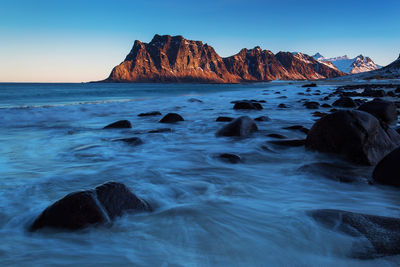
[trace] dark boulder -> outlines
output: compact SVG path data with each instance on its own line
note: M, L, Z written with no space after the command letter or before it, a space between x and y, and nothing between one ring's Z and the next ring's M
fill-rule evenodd
M369 259L378 257L395 255L400 254L400 219L396 218L363 214L339 210L322 209L310 211L309 214L313 219L325 227L357 238L360 238L361 244L357 242L357 246L353 248L351 255L353 257L365 259Z
M229 117L221 116L217 118L216 121L219 122L228 122L233 121L233 118Z
M89 190L72 193L57 201L45 209L29 228L33 231L46 227L59 228L74 230L86 227L90 225L108 223L117 216L121 216L123 212L130 210L141 211L151 211L151 207L145 202L136 197L126 186L120 183L110 182L99 186L93 190Z
M384 157L376 166L373 172L373 177L375 181L382 184L400 187L400 148L397 148Z
M254 119L256 121L270 121L271 119L267 116L261 116Z
M318 102L312 101L308 101L303 104L307 109L318 109L320 105Z
M237 110L240 109L256 110L260 110L263 109L263 108L261 104L257 102L247 101L240 101L235 103L233 109Z
M341 97L333 103L333 106L343 107L347 108L351 108L356 107L356 104L352 98L346 96L342 96L344 97Z
M356 110L339 111L325 116L317 121L308 133L305 146L309 149L330 153L335 153L343 156L349 160L356 163L370 165L374 165L387 154L397 147L400 143L400 136L396 131L388 127L383 128L377 119L368 113Z
M282 103L278 105L278 108L289 108L286 104Z
M148 116L157 116L162 115L161 112L157 111L151 111L153 112L142 113L138 114L139 117Z
M325 103L321 105L321 107L325 108L329 108L333 107L329 104Z
M125 120L121 120L116 122L115 122L108 125L103 128L104 129L121 128L132 128L132 126L130 122L131 121Z
M311 84L305 84L301 86L303 87L317 87L317 84L315 83L309 83Z
M249 135L258 130L256 123L249 117L247 116L242 116L238 118L229 123L224 126L218 131L217 130L216 136L233 136L244 137Z
M383 121L383 122L390 123L397 121L397 112L396 105L392 102L377 99L363 104L357 109L359 110L367 112L373 115L377 118Z
M163 117L159 122L162 123L175 123L180 121L184 121L184 119L179 114L175 113L169 113Z
M241 161L241 157L237 155L229 153L225 153L218 155L219 158L224 161L234 164L239 163Z

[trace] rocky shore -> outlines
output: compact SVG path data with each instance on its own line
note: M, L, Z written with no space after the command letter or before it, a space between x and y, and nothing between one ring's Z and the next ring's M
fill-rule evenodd
M265 114L263 104L268 103L268 96L264 99L240 99L231 102L232 109L247 112L245 116L234 118L221 115L213 122L219 127L212 138L227 138L233 142L239 142L261 135L265 135L265 144L259 148L281 154L287 149L294 147L303 147L309 153L316 153L347 162L347 167L334 161L330 162L323 161L301 166L299 172L313 174L342 183L367 183L371 186L386 186L396 188L400 187L400 181L397 174L400 160L400 129L396 127L400 104L400 84L374 84L370 83L344 86L338 86L334 92L321 92L318 84L304 84L302 92L298 93L300 103L316 120L310 129L300 124L283 127L285 131L265 134L266 122L270 123L272 119ZM91 225L110 224L125 213L153 211L152 204L138 197L122 183L109 182L93 189L69 194L48 207L37 217L30 227L33 232L47 227L61 229L81 229ZM383 217L378 214L367 214L349 211L329 209L310 210L306 212L319 224L328 228L359 239L360 243L355 246L348 256L365 259L394 255L399 254L400 230L400 218ZM164 115L160 111L144 110L136 115L144 120L152 118L154 129L147 133L165 133L174 134L174 126L185 127L185 114L171 112ZM245 158L239 153L229 153L222 151L214 155L214 159L230 164L246 164ZM122 119L105 126L102 131L117 131L136 127L128 119ZM147 142L136 136L124 136L111 141L123 141L126 145L139 146ZM359 177L348 166L371 166L371 175ZM275 108L284 112L292 107L284 102L285 98L281 97L282 103ZM203 105L203 100L192 98L188 100L189 105ZM303 138L291 138L286 136L288 130L297 133ZM316 96L320 101L310 101L306 96ZM168 125L169 128L158 128L157 124ZM275 95L283 95L285 92L275 91Z

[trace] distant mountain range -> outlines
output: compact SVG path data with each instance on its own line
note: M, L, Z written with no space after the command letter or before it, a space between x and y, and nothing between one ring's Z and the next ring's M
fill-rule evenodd
M339 77L347 74L330 64L317 60L310 56L300 53L280 52L275 54L268 50L262 50L259 46L252 49L243 49L235 55L224 58L220 57L210 45L197 41L187 40L181 36L155 35L149 44L136 40L132 49L123 62L114 68L108 78L101 82L190 82L213 83L229 83L252 82L269 81L278 79L283 80L308 80Z
M353 74L370 71L376 70L382 67L373 62L371 58L360 55L354 58L349 58L347 55L338 57L331 58L327 58L323 57L319 52L312 57L319 61L337 67L341 71L348 74Z

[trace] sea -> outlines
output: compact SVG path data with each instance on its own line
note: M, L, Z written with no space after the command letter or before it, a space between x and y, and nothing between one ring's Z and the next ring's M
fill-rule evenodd
M317 117L302 105L301 99L330 103L321 99L334 91L339 84L332 82L321 83L307 93L301 82L278 82L232 85L204 84L136 84L68 83L62 84L0 83L0 266L354 266L400 266L400 256L363 260L350 256L358 247L359 239L322 227L309 216L307 212L318 209L337 209L361 213L396 217L400 216L400 196L397 190L389 187L369 184L373 167L351 165L334 156L308 151L303 147L283 147L269 143L272 139L268 134L280 134L292 139L305 139L305 133L284 128L295 125L311 128ZM69 193L93 188L108 181L123 182L138 196L151 204L154 212L128 213L116 219L111 225L95 226L76 231L63 231L50 229L34 232L27 230L35 218L48 206ZM238 117L244 115L253 118L266 115L272 120L257 122L259 131L248 138L215 137L215 133L227 122L215 122L218 116ZM339 164L361 179L353 184L330 179L319 173L304 171L307 165L320 162ZM167 125L158 122L162 116L138 117L138 113L159 111L164 115L171 112L180 114L185 121ZM244 99L265 100L262 110L234 110L231 101ZM102 129L106 125L119 120L130 120L132 129ZM232 153L240 156L242 160L236 164L224 161L217 156L222 153ZM114 139L139 137L144 144L134 146ZM171 128L169 132L148 133L161 128ZM288 108L277 108L280 103L286 104ZM330 111L320 108L321 113Z

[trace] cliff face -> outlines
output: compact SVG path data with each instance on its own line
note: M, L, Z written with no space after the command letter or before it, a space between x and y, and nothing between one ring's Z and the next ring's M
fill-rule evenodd
M286 80L297 79L315 79L335 77L345 75L335 68L329 67L308 56L301 54L306 60L300 58L296 55L280 52L275 56L271 51L262 50L258 47L250 50L243 49L236 55L226 58L221 58L212 47L199 41L186 40L182 36L156 35L149 44L135 41L133 48L122 63L113 69L106 82L193 82L216 83L236 83L250 81L268 81L278 79Z

